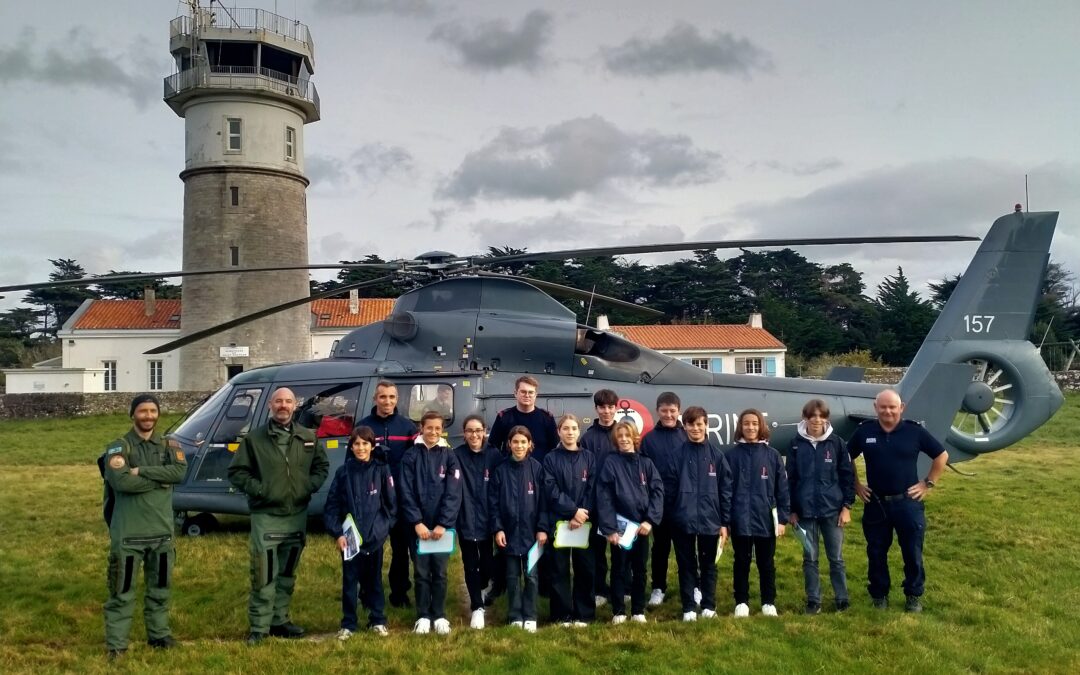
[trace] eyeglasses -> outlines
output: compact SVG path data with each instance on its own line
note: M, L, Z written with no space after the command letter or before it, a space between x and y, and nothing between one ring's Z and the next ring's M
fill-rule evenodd
M468 429L464 429L464 433L469 434L480 434L484 433L485 430L483 428L479 429L470 429L466 428Z

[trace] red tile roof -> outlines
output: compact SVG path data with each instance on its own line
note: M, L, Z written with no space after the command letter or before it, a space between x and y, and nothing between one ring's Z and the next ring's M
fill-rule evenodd
M611 326L610 331L615 332L640 345L657 350L760 349L785 349L785 345L766 330L740 324L734 325L713 324L709 325L657 325L635 326Z
M144 300L94 300L72 326L76 330L141 329L180 329L181 302L177 299L158 299L155 303L155 310L152 316L146 316Z
M325 299L313 301L310 306L313 316L312 328L332 328L357 327L381 320L387 317L391 312L395 299L391 298L359 298L359 312L355 314L349 314L349 299Z

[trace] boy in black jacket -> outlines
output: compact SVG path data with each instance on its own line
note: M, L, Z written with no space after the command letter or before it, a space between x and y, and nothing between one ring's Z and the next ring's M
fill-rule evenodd
M413 558L417 611L417 620L414 626L414 633L426 634L433 628L440 635L450 634L451 626L445 615L449 553L418 554L416 539L439 540L450 529L456 525L462 497L461 473L456 456L442 435L443 419L439 412L429 411L421 417L421 436L413 447L406 452L401 463L401 517L412 526L415 536L410 548Z
M346 515L351 515L362 538L360 552L353 558L342 562L342 617L338 639L347 641L357 629L357 586L365 608L369 611L368 627L380 636L387 636L384 593L382 583L383 547L397 514L397 496L389 467L383 462L373 458L375 435L371 427L361 426L353 430L349 440L350 453L335 474L325 504L323 517L327 532L335 539L339 550L344 551L346 542L341 528Z
M597 485L596 504L600 531L612 545L612 590L613 624L625 622L624 586L627 566L631 571L631 617L634 622L645 623L646 564L648 555L648 536L654 526L663 516L664 493L662 480L652 461L637 453L640 441L636 425L623 420L615 425L613 435L618 452L607 459L601 467ZM619 527L619 517L638 523L637 537L628 551L618 543L623 530Z
M485 625L485 607L483 590L493 578L493 541L488 514L488 490L494 469L502 460L501 453L485 439L486 427L482 416L474 414L466 417L463 423L464 443L457 447L454 451L462 471L462 503L457 522L457 533L462 556L466 586L470 597L471 613L471 628L483 629Z
M496 543L505 553L509 624L535 633L537 625L536 597L537 593L537 565L528 570L528 552L536 542L542 548L547 540L547 530L543 514L543 500L541 488L543 469L539 462L530 457L533 447L532 435L527 428L519 425L512 428L506 438L511 456L496 468L489 492L489 513ZM524 575L524 590L520 581Z

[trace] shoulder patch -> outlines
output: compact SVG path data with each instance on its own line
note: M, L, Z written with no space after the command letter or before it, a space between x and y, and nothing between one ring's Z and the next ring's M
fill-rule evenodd
M116 470L120 470L125 466L125 462L124 457L120 454L113 454L108 461L110 468Z
M106 455L113 455L117 454L122 453L123 449L123 445L118 445L110 447L106 450Z
M176 459L180 462L184 462L185 458L184 454L182 450L177 449L175 452Z

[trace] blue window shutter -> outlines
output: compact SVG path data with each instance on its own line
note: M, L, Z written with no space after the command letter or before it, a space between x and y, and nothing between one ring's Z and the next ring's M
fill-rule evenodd
M710 358L710 372L717 373L723 373L722 358Z
M776 377L776 361L775 357L769 357L765 359L765 376Z

